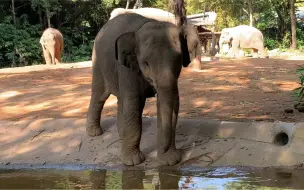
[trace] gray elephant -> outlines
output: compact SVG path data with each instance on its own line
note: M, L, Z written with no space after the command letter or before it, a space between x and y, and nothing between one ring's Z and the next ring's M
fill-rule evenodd
M147 18L158 20L158 21L169 22L173 24L177 25L177 23L175 15L169 12L156 8L144 7L146 8L131 9L117 8L112 11L109 20L113 19L114 18L119 15L129 13L135 13L143 16ZM197 31L198 30L188 30L192 33L191 36L191 42L193 46L193 47L190 48L193 49L193 53L196 53L195 58L191 60L193 67L194 70L201 70L201 57L202 53L201 44ZM186 25L189 27L194 27L194 25L188 24Z
M158 130L157 139L157 157L162 165L174 165L181 160L181 153L176 149L175 142L175 131L179 110L179 101L178 80L182 67L187 67L192 59L196 56L194 47L191 43L194 28L185 26L179 27L167 22L159 22L155 20L146 18L137 14L131 13L117 16L106 23L99 32L95 39L92 55L92 91L90 103L87 116L86 130L88 135L94 137L103 133L100 123L101 113L105 102L111 93L118 98L117 126L119 134L122 139L122 160L125 165L136 165L142 163L145 158L139 148L142 130L142 114L145 104L146 98L153 97L157 94L157 126Z
M262 58L268 57L264 48L264 40L262 32L255 28L250 26L245 25L241 25L231 28L224 28L221 32L219 43L221 54L223 49L223 44L231 44L232 50L232 57L239 57L239 48L245 48L252 49L256 53L260 53Z

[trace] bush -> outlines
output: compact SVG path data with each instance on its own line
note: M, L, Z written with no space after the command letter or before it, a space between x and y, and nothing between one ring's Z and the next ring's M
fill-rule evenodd
M265 37L264 41L264 45L267 49L272 50L278 48L280 44L277 40L269 38L270 37Z
M4 67L21 66L36 64L41 62L42 58L42 51L39 43L40 29L39 31L40 25L30 25L27 21L26 17L20 17L20 23L19 27L15 27L14 25L10 24L10 18L8 18L2 23L0 23L0 67ZM15 61L15 64L12 62Z
M90 34L89 28L82 28L72 29L67 27L61 29L63 32L64 39L64 43L63 62L76 62L90 60L92 52L92 49L94 41L95 35Z

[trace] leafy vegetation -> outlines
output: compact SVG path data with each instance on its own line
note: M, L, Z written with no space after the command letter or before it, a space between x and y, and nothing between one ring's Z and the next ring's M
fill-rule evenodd
M64 39L64 43L63 62L69 62L82 61L90 59L94 39L99 30L108 19L112 10L115 8L128 6L131 8L138 6L141 2L144 7L155 7L170 11L170 4L171 0L85 0L13 0L11 1L0 1L0 67L10 67L37 64L44 62L42 55L42 50L39 43L39 39L44 29L51 27L57 28L63 33ZM188 15L210 11L215 11L217 14L217 22L214 30L220 31L222 28L245 24L252 25L263 31L265 38L265 45L269 50L279 48L284 49L289 48L292 44L291 18L290 16L291 0L189 0L185 0ZM298 22L296 30L297 41L296 45L299 50L304 51L304 42L303 23ZM295 2L295 7L303 6L303 4Z

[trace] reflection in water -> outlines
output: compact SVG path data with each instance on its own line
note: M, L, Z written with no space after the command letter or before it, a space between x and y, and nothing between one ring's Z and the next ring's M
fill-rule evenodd
M283 188L304 189L304 179L303 181L304 170L292 170L270 169L256 170L229 168L210 168L202 170L183 170L179 171L175 170L167 170L163 169L146 171L140 170L107 171L105 170L82 170L78 171L60 170L45 170L41 169L35 170L0 170L0 189L40 189L45 188L68 189L129 189L190 189L194 188L237 189L252 189L261 188L278 189Z

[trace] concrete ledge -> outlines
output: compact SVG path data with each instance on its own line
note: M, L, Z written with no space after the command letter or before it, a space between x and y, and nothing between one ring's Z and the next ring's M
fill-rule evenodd
M176 166L181 167L188 167L193 166L197 167L228 166L276 167L287 167L304 164L304 123L285 123L281 122L273 123L256 122L250 123L231 122L208 120L200 120L180 119L177 127L176 138L177 147L182 150L183 155L183 159L181 163ZM101 124L105 132L101 136L93 138L87 136L85 132L85 119L38 119L18 121L0 121L0 142L1 146L0 157L0 168L10 168L14 166L39 166L43 167L61 165L82 165L104 167L121 167L122 163L120 157L121 141L116 130L116 122L115 118L107 118L102 121ZM153 168L159 167L156 158L156 118L144 118L143 127L143 133L141 145L141 149L146 156L146 161L138 167Z

